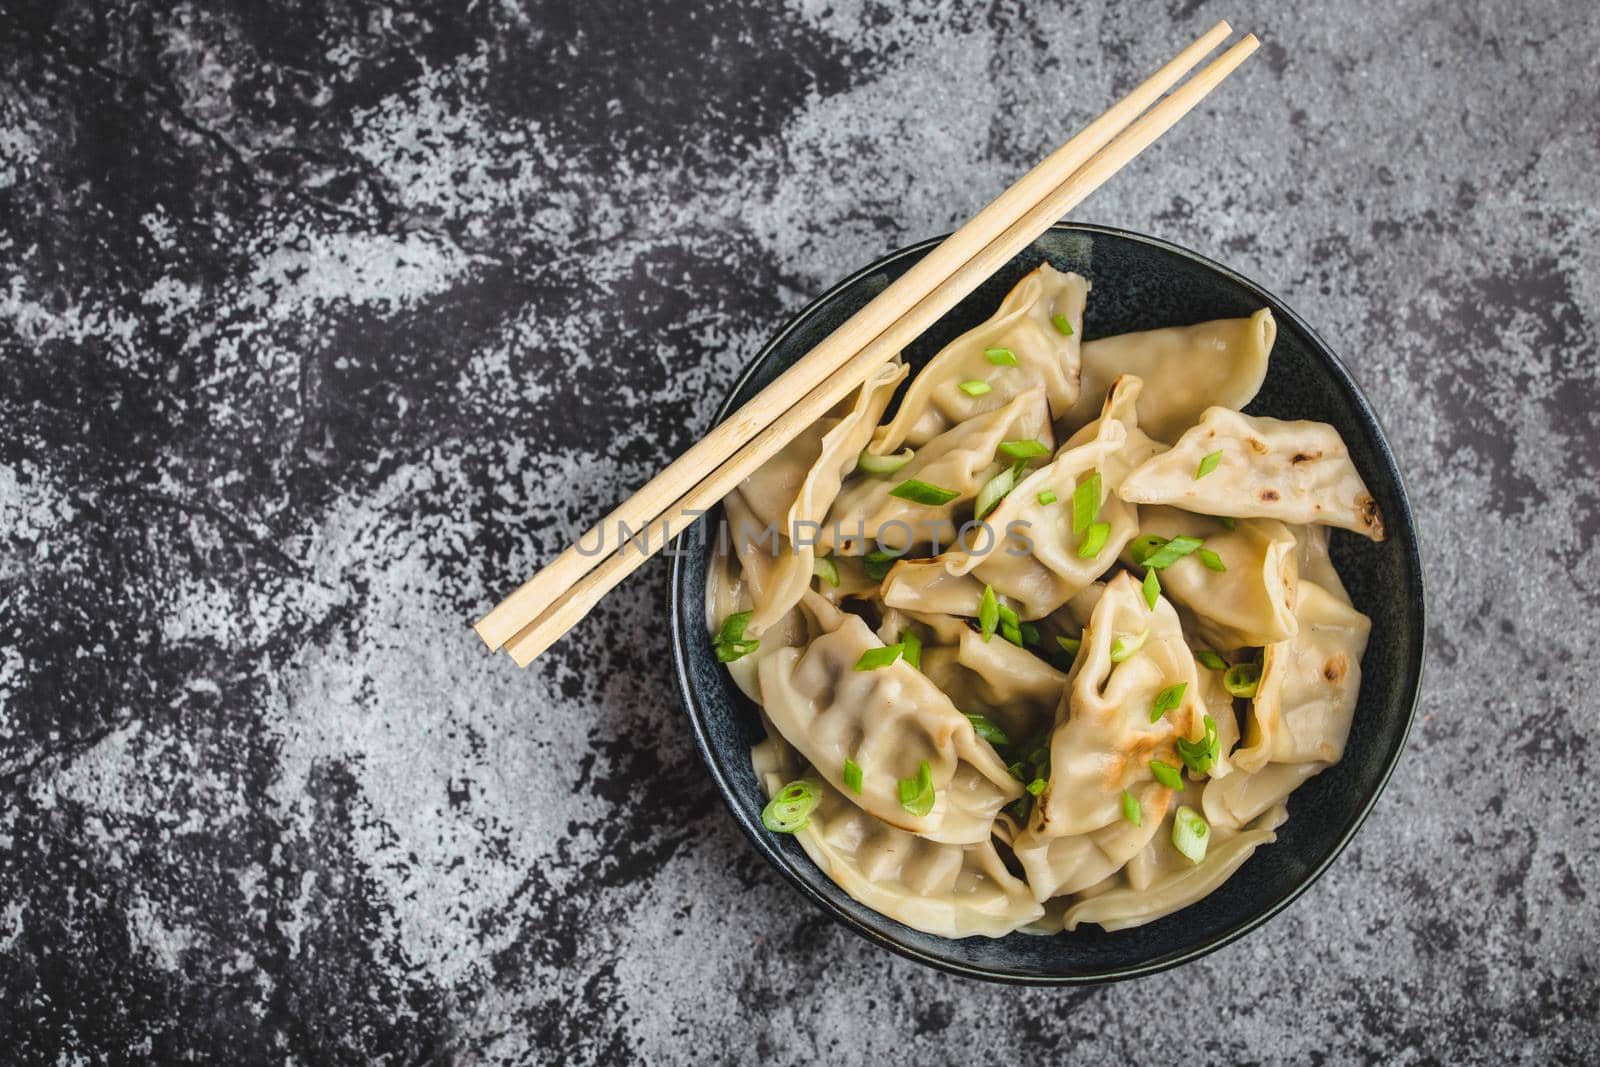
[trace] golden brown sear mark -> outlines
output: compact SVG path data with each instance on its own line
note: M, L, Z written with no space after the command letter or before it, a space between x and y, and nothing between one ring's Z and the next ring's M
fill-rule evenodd
M1329 658L1324 667L1323 674L1326 680L1333 684L1338 684L1343 680L1347 672L1348 666L1346 657L1342 654Z
M1292 459L1292 464L1298 464L1306 462L1310 462L1320 458L1324 454L1320 451L1307 453L1305 452L1297 452Z
M1259 497L1262 501L1269 502L1280 500L1280 495L1277 490L1269 487L1261 489L1259 493Z

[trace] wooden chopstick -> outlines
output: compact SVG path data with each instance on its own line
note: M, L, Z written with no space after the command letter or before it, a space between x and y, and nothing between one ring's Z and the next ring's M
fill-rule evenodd
M955 305L1187 114L1260 45L1254 35L1248 35L1131 125L967 261L958 270L846 363L844 368L783 413L645 528L641 543L623 546L562 594L548 608L507 642L507 651L520 666L526 666L592 609L607 592L735 487L781 447L861 384L874 368L895 355Z
M638 490L473 626L493 650L527 627L601 560L597 555L580 552L576 544L610 544L610 535L624 524L635 531L662 514L719 464L801 398L809 394L900 318L905 311L945 282L952 274L1082 166L1231 33L1228 23L1220 22L1035 167L758 394Z

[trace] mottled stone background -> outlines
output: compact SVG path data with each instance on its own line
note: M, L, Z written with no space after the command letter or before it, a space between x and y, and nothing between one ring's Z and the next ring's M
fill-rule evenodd
M357 4L238 0L226 3L0 3L0 1058L9 1063L211 1060L386 1063L1017 1062L1586 1061L1600 1051L1596 752L1600 391L1600 21L1590 0L1359 3L865 0ZM1285 916L1204 962L1143 982L1071 993L960 982L873 949L804 906L738 835L695 755L673 689L663 615L665 566L652 564L532 671L485 654L466 622L701 431L728 383L775 325L834 280L890 249L946 229L1219 16L1262 33L1265 48L1222 93L1076 214L1166 237L1224 260L1286 297L1342 350L1386 423L1418 508L1433 602L1427 684L1408 755L1356 844Z

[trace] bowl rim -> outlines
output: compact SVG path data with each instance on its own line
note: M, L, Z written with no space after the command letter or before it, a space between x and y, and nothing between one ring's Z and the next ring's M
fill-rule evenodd
M1396 733L1377 782L1353 820L1325 857L1288 892L1268 907L1200 944L1143 962L1072 975L1050 975L978 965L934 955L881 932L856 918L799 876L788 857L775 847L758 817L738 805L730 777L708 735L700 697L692 682L680 595L687 553L672 552L667 587L672 650L679 691L699 753L735 821L770 865L824 913L873 944L937 970L967 978L1034 987L1095 985L1149 976L1189 963L1235 942L1266 924L1304 894L1340 857L1366 821L1389 782L1407 747L1422 689L1428 631L1426 581L1409 493L1384 427L1348 367L1310 324L1264 287L1212 259L1168 241L1131 230L1099 224L1058 222L1047 232L1103 235L1149 246L1188 259L1247 290L1301 331L1360 413L1375 426L1378 451L1394 472L1399 503L1410 535L1403 544L1416 574L1419 595L1416 652L1405 668L1414 679L1403 728ZM923 255L950 235L942 234L893 250L838 282L795 313L766 342L727 389L714 417L714 425L729 417L734 400L785 339L822 306L866 278L905 257Z

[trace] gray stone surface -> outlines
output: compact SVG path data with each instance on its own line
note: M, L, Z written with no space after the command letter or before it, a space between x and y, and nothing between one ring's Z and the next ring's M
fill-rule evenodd
M197 5L0 5L0 898L0 1045L9 1061L766 1062L1581 1062L1600 1054L1599 903L1591 742L1596 690L1600 288L1600 23L1590 2L1047 3L682 1L634 5ZM1240 77L1074 216L1153 233L1219 258L1288 299L1345 355L1388 428L1418 511L1431 590L1428 678L1409 752L1355 845L1286 915L1207 960L1147 981L1080 991L1023 991L958 981L878 951L819 917L755 857L713 794L672 691L661 564L649 566L545 661L524 674L482 650L465 623L701 431L726 386L774 325L834 280L892 248L951 227L1211 20L1225 15L1267 41Z

